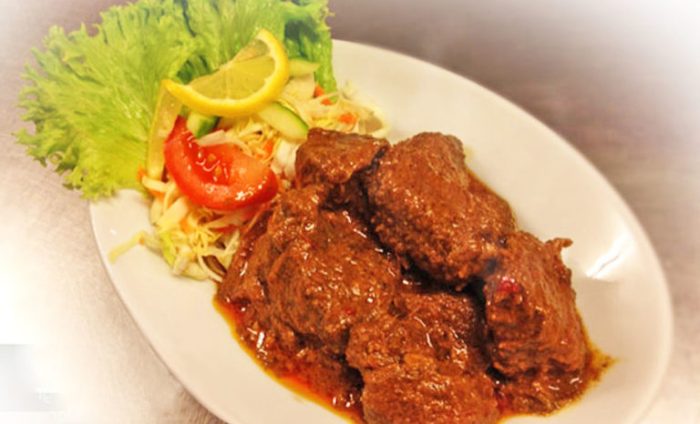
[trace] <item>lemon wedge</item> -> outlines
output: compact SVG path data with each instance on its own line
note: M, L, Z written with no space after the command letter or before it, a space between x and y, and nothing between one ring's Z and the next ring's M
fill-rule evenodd
M282 43L268 31L262 28L252 41L240 50L233 59L220 67L215 73L195 79L187 85L179 84L170 80L165 81L165 86L171 94L191 109L204 114L225 117L235 117L254 113L279 96L289 77L289 61Z

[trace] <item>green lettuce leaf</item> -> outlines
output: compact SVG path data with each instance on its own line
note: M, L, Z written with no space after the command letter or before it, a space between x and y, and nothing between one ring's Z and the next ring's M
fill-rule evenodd
M39 69L28 68L24 76L31 82L21 93L19 105L27 110L24 119L35 123L35 133L31 134L25 130L18 132L18 141L27 146L29 153L43 163L52 162L58 172L66 172L65 181L68 186L82 189L85 197L90 198L111 194L115 189L138 187L136 175L145 158L147 137L160 79L173 75L186 63L197 47L181 16L181 8L171 1L144 0L124 7L115 7L102 14L102 24L96 27L96 34L91 36L84 26L68 35L58 26L51 29L45 41L45 50L34 52Z
M20 95L20 106L27 110L23 119L34 123L34 133L22 129L16 134L19 142L27 147L28 152L44 165L53 164L57 172L64 174L67 187L81 189L86 198L93 199L109 195L120 188L138 188L137 173L145 162L148 132L161 79L171 78L185 82L211 72L227 61L264 26L283 40L291 54L322 63L316 76L327 91L335 88L330 59L331 55L330 32L326 26L327 0L298 0L294 2L275 0L141 0L131 4L111 8L101 15L102 22L89 32L85 26L68 34L58 27L52 28L44 42L44 51L34 50L37 67L28 67L24 75L28 82Z
M331 63L331 33L325 22L328 13L327 0L300 0L296 2L275 0L221 0L193 1L183 2L188 25L196 36L199 47L197 53L192 59L180 72L181 79L188 81L198 76L211 73L234 56L236 52L248 43L260 29L265 28L283 41L290 57L302 57L321 65L316 73L317 82L327 91L335 91L336 86Z
M285 46L289 55L293 57L302 57L321 64L315 73L315 80L323 87L326 92L334 92L337 88L332 66L332 40L330 30L326 24L326 19L329 13L326 2L310 0L298 0L306 13L304 18L290 22L285 29Z

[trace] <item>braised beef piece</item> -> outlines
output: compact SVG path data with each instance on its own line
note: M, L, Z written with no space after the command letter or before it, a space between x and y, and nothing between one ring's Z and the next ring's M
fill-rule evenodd
M317 394L335 403L337 408L352 410L359 400L362 381L357 371L349 367L339 352L340 348L330 348L325 343L340 343L347 338L347 331L342 322L331 323L330 319L344 319L340 313L333 314L331 308L343 310L358 306L361 301L337 295L329 296L336 303L329 303L324 310L314 317L317 321L301 322L299 315L313 317L314 294L321 293L332 288L320 287L321 279L316 278L317 288L309 284L305 288L293 285L304 281L286 281L283 270L293 262L294 255L286 252L298 250L300 240L312 240L313 244L322 238L316 235L318 227L327 232L335 231L327 221L331 220L335 224L342 219L347 225L351 225L340 211L337 217L323 216L319 208L324 199L320 194L320 187L308 187L298 190L290 190L280 197L242 236L241 245L217 293L218 300L236 310L239 336L264 364L281 377L289 377L312 386ZM297 296L291 309L285 310L287 300L278 296ZM379 304L380 294L360 292L362 303L366 303L368 297L376 296ZM319 253L314 244L306 247L305 254L312 255ZM336 282L335 290L342 292L341 282ZM316 334L324 334L323 343ZM288 283L291 287L279 287ZM351 231L344 227L345 234ZM345 306L342 300L349 300Z
M267 302L267 277L274 262L291 241L302 236L306 228L312 228L316 222L320 205L325 199L317 186L298 190L290 190L280 197L272 206L260 213L242 234L241 243L223 282L219 287L217 297L228 303L246 304L252 302Z
M572 243L565 239L556 239L543 243L527 232L513 232L505 238L505 247L499 250L497 267L494 272L486 276L483 291L485 298L486 319L492 338L489 349L494 368L504 376L501 392L507 397L514 411L521 412L552 412L581 391L585 384L586 374L590 353L581 321L575 306L575 294L571 286L571 272L561 261L560 250Z
M246 330L238 332L244 342L255 351L258 357L268 366L283 374L291 372L297 367L287 359L300 349L300 343L293 331L274 314L270 307L266 294L266 286L267 274L277 254L273 246L271 238L267 231L272 214L272 210L266 210L257 216L254 221L242 235L238 251L229 268L224 280L218 287L217 299L237 311L239 323Z
M241 247L219 289L218 297L228 303L240 306L246 331L241 333L247 344L255 349L257 356L278 373L299 375L300 370L314 375L327 390L336 390L332 397L338 402L356 395L361 383L359 375L344 363L343 355L351 326L388 306L401 275L398 263L371 238L365 225L343 210L334 211L322 209L326 193L319 184L285 192L243 236Z
M400 270L397 262L379 248L375 241L369 236L366 226L344 211L337 212L325 210L318 213L314 223L308 227L302 236L293 240L275 262L268 276L268 294L276 314L298 332L309 338L317 338L324 347L336 354L343 354L350 329L354 324L387 307L400 280Z
M317 128L313 128L309 131L307 141L301 145L297 153L295 165L296 176L302 186L317 184L339 185L348 182L357 172L370 166L375 157L389 147L388 141L384 139L377 139L370 136L355 134L350 134Z
M483 272L499 238L515 229L513 216L507 203L482 184L466 167L462 144L455 137L434 133L422 133L393 147L378 160L378 169L365 177L368 200L373 211L371 221L376 232L383 243L434 277L450 285L462 287L467 284L470 276Z
M264 301L263 282L272 260L270 241L266 235L268 223L271 215L271 209L266 209L254 217L253 221L248 224L246 229L242 233L239 246L223 281L218 287L217 298L226 303L239 303L241 307L246 303Z
M273 207L267 209L254 218L256 220L243 231L238 251L231 264L224 280L218 287L217 296L219 301L236 309L241 326L246 330L238 332L248 346L255 350L258 357L268 366L283 374L293 371L298 366L287 359L303 348L303 341L299 339L292 329L281 320L270 307L267 292L267 276L284 243L274 229L283 226L284 212L280 205L288 202L279 202Z
M465 295L454 295L443 292L403 293L389 312L377 315L353 328L346 354L350 364L360 370L364 383L362 402L365 419L369 423L464 423L485 424L494 422L500 417L493 384L486 372L487 362L479 347L479 341L483 341L483 315L473 300Z
M367 211L366 197L359 178L363 172L371 167L375 158L388 149L389 143L385 140L357 134L348 134L339 132L313 128L309 132L307 141L298 149L295 165L296 178L298 186L304 186L312 184L320 184L328 191L328 201L333 205L346 207L352 210L356 215L365 216Z

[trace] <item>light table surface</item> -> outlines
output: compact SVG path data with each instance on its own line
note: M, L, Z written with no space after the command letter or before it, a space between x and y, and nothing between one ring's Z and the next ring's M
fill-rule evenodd
M700 30L695 23L700 17L700 8L691 1L651 2L526 2L507 0L496 2L464 1L334 0L331 25L336 38L378 45L428 60L466 76L513 101L554 129L590 159L627 201L648 232L666 270L675 313L674 350L668 372L644 423L700 423L700 142ZM116 0L27 0L20 2L0 1L0 59L3 81L0 93L0 294L0 422L60 420L57 404L78 414L84 422L206 423L219 421L198 404L165 368L126 311L101 265L89 221L88 203L76 193L63 188L57 175L32 161L9 133L22 127L16 105L22 67L30 58L29 48L39 46L50 25L58 24L74 30L80 22L95 23L100 12ZM47 382L46 397L27 401L20 412L8 412L9 397L28 373Z

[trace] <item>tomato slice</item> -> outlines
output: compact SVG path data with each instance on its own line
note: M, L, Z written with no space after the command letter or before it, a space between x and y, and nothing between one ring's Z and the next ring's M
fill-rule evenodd
M185 119L178 116L174 127L164 146L165 165L168 172L182 191L193 202L212 209L229 211L253 204L265 202L275 196L278 190L278 183L275 174L265 163L242 152L239 148L227 144L205 147L200 146L193 135L187 128Z

